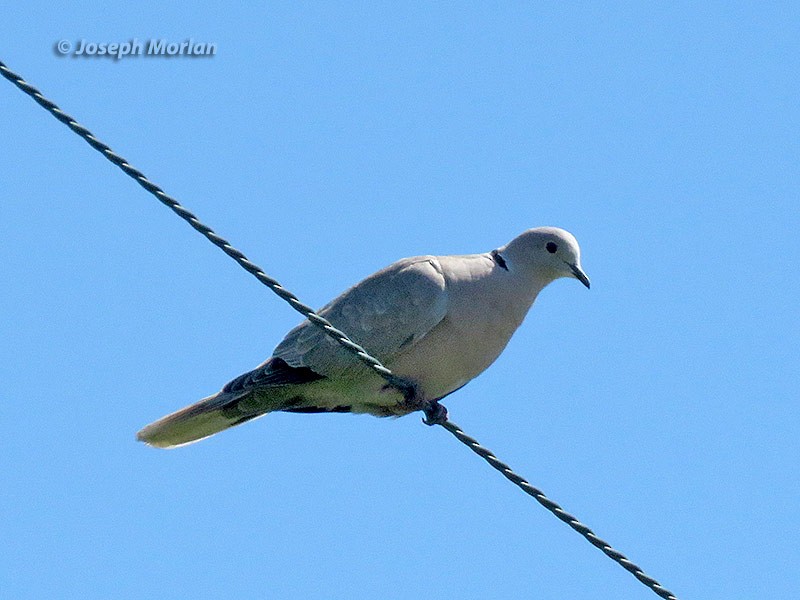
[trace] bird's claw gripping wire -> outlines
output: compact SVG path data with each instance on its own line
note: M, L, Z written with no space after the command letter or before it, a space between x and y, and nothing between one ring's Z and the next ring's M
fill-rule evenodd
M425 400L419 392L417 384L407 379L399 377L395 375L385 377L388 385L395 388L401 392L404 398L404 405L412 411L422 410L426 416L421 420L428 426L439 425L446 423L448 413L446 407L440 404L438 399L432 400Z
M425 416L422 420L423 423L429 426L438 425L444 425L448 420L448 413L447 409L444 405L440 404L438 400L433 400L428 402L427 402L423 409Z

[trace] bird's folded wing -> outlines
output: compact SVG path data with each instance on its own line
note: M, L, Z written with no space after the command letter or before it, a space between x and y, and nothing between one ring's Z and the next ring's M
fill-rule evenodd
M399 261L367 278L325 306L319 313L383 363L389 361L401 351L412 347L445 317L448 307L448 302L445 278L438 260L431 256L420 256ZM288 333L274 351L273 357L281 359L293 367L306 367L323 376L335 376L359 371L364 368L354 357L317 327L306 321Z

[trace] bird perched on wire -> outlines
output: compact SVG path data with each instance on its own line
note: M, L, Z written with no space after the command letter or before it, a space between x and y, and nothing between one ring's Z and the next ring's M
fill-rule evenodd
M168 448L188 444L273 411L305 413L328 412L368 413L377 416L400 416L422 409L432 421L447 418L439 400L468 383L494 362L523 320L541 290L557 278L572 277L589 287L591 283L581 267L578 241L564 229L542 227L525 231L506 245L487 253L449 256L420 256L402 259L364 279L321 309L318 313L382 361L394 374L389 382L361 362L308 320L291 330L266 362L229 382L219 392L146 426L137 435L139 440L156 447Z

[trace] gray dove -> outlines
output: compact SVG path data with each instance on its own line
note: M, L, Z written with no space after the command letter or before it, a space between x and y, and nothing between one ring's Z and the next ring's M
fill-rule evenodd
M400 416L422 409L433 422L447 417L439 400L457 390L488 368L502 352L543 288L558 278L572 277L589 287L591 283L581 267L579 246L573 235L563 229L544 227L527 230L507 244L488 253L446 256L420 256L402 259L364 279L318 312L391 369L396 379L388 382L307 320L290 331L265 363L227 383L221 391L142 428L137 439L155 447L169 448L188 444L274 411L302 413L335 412L366 413L381 417Z

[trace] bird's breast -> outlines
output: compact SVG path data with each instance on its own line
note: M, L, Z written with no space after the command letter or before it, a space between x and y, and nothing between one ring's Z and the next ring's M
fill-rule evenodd
M503 351L520 322L516 317L509 319L509 315L473 314L466 311L456 315L449 315L415 345L399 355L387 366L399 376L414 379L427 398L438 398L456 390L488 368Z

